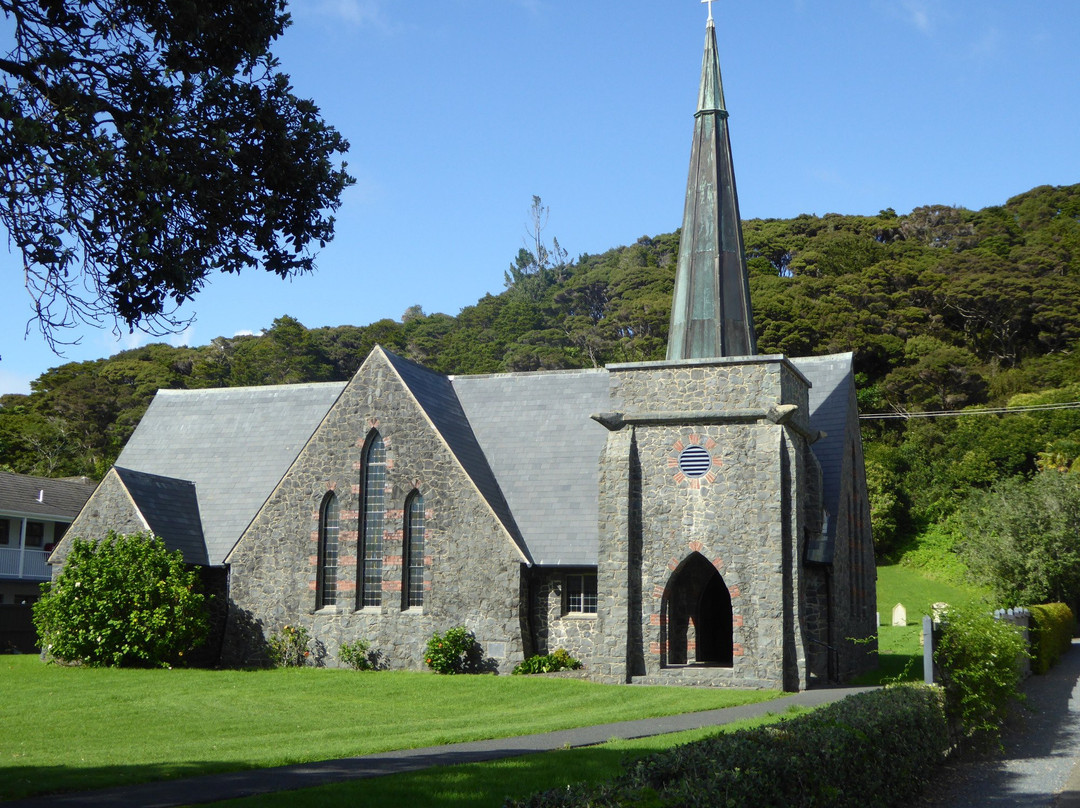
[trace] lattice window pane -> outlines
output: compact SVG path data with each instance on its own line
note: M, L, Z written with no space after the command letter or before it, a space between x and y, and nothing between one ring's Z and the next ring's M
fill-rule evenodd
M595 574L567 574L566 579L566 610L570 613L580 613L595 614L598 608L597 579Z
M377 433L370 439L365 462L363 568L362 606L380 606L382 597L382 573L383 551L382 542L385 513L386 461L385 445Z
M425 519L423 497L417 492L410 500L408 508L406 534L407 534L406 607L422 607L424 600L424 565L425 543Z
M319 607L336 605L340 510L338 500L334 494L330 494L324 503L320 523L320 568L319 572L320 588Z

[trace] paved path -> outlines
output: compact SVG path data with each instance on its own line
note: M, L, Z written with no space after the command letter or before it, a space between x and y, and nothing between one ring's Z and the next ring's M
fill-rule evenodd
M1075 639L1072 648L1047 675L1030 677L1024 685L1027 708L1007 724L1002 739L1004 750L978 759L964 759L946 766L930 787L931 794L921 804L928 808L1080 808L1080 768L1076 765L1080 752L1080 646Z
M827 688L806 691L766 702L717 710L587 727L533 735L383 753L345 759L267 769L261 769L43 797L2 803L3 808L164 808L204 803L418 770L433 766L480 762L570 747L592 746L615 738L628 739L724 724L773 712L784 712L790 705L818 706L870 688Z

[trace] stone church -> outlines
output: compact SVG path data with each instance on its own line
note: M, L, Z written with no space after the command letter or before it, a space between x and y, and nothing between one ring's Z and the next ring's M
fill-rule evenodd
M432 633L462 624L474 632L489 668L507 673L525 657L565 648L599 681L803 689L815 681L839 681L874 665L875 571L851 354L801 358L757 354L714 25L709 15L666 360L563 371L447 377L376 347L349 382L201 390L162 390L67 535L98 538L108 530L150 530L199 568L218 605L221 628L210 652L224 664L253 663L261 638L291 623L308 627L326 664L334 665L340 643L364 637L389 668L422 669L425 643ZM51 558L56 575L68 550L66 538Z

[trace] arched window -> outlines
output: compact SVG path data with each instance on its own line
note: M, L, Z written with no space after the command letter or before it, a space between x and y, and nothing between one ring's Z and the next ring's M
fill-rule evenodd
M382 437L376 432L372 432L368 439L362 469L362 506L363 525L362 548L362 586L359 594L361 607L380 606L382 597L382 570L383 552L382 539L384 527L386 472L386 452Z
M338 498L331 492L326 495L320 512L317 581L317 599L316 608L336 605L339 526L340 512Z
M425 517L423 498L419 491L413 491L406 502L403 544L403 571L405 576L402 589L403 597L403 608L422 607L424 599Z

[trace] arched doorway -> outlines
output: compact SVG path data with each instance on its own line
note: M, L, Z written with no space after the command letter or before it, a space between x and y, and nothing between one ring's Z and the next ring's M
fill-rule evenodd
M702 664L731 667L733 663L733 615L729 590L718 570L699 553L694 552L683 561L670 576L664 596L665 618L662 622L666 650L664 665Z

